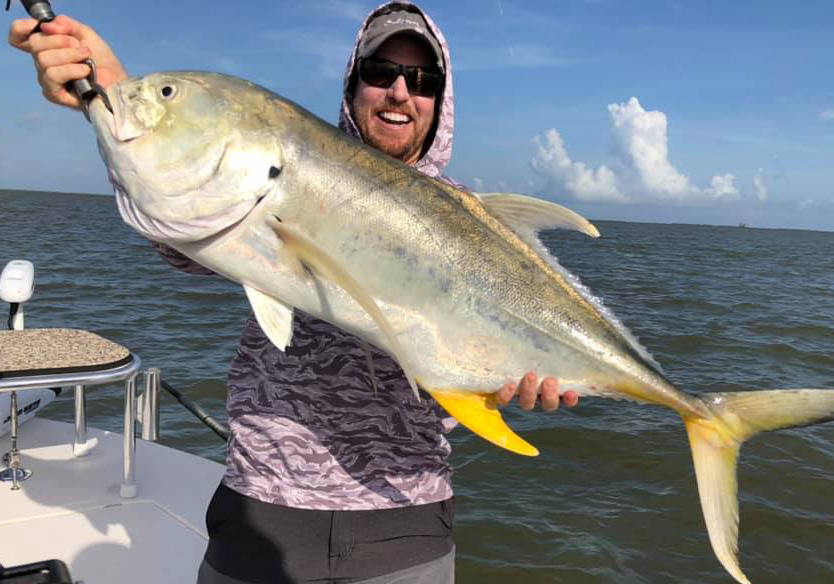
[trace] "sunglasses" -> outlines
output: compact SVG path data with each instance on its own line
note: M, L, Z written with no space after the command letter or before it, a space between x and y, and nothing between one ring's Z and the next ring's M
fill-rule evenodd
M435 68L428 68L421 66L408 66L374 57L360 59L358 69L360 78L367 84L375 87L386 88L390 87L400 75L404 76L409 92L413 95L428 97L436 97L440 92L443 86L444 76Z

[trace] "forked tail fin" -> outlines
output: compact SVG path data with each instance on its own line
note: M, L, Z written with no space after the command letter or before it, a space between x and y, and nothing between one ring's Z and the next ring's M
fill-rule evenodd
M709 418L684 417L693 456L701 505L712 547L721 564L741 584L751 584L739 566L737 555L738 539L737 457L741 444L759 432L794 427L805 426L834 419L834 390L792 389L733 393L715 393L704 397L704 401L714 416Z

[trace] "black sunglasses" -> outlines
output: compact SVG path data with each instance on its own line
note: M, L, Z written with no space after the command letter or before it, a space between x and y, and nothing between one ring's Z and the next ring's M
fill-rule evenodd
M376 57L361 58L358 66L359 76L366 84L376 87L389 88L401 74L404 78L409 91L412 95L427 97L438 96L443 86L444 76L435 68L429 68L421 66L407 66Z

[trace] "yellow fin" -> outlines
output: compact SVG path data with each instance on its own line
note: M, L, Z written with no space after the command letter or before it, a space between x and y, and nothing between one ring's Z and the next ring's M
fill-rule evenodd
M719 419L698 419L685 417L684 420L688 434L693 458L702 510L712 548L719 561L738 583L751 584L740 568L737 555L739 518L736 469L739 450L741 442Z
M704 394L702 398L712 416L704 418L683 416L690 442L703 514L714 553L728 572L741 584L749 584L749 580L741 570L737 555L738 548L739 514L737 492L737 460L741 444L759 432L792 427L799 427L834 420L834 390L796 389Z
M469 392L428 389L428 393L451 415L463 425L479 436L496 445L515 453L527 456L537 456L539 451L516 434L504 421L494 402L492 394L478 394Z

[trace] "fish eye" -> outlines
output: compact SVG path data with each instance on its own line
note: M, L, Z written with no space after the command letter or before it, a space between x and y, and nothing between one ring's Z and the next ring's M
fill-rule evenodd
M159 88L159 95L164 99L169 100L174 98L177 93L177 89L175 85L167 84Z

